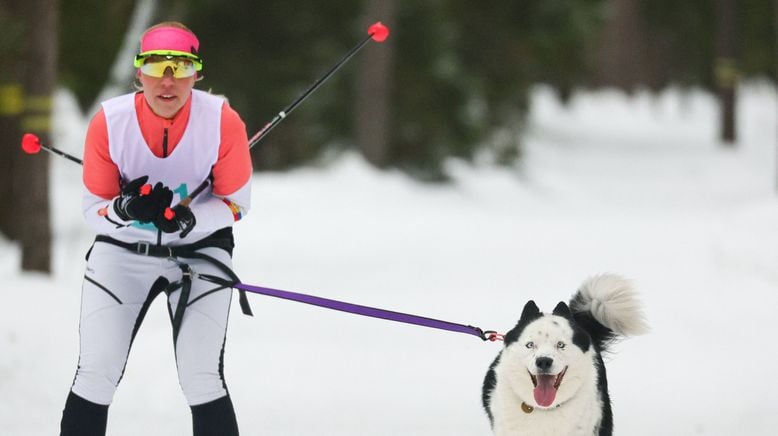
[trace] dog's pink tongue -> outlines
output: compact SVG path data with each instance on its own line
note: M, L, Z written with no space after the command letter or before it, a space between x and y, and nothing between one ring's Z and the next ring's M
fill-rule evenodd
M556 376L550 375L537 375L537 385L534 390L534 398L538 405L544 407L549 407L554 401L557 389L554 386L556 380Z

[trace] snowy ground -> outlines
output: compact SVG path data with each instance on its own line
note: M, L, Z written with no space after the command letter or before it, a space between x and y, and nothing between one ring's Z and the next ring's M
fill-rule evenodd
M255 176L252 213L237 226L236 268L243 281L505 331L514 325L526 300L533 297L546 310L567 297L586 276L601 272L618 272L634 280L644 300L653 333L622 342L608 361L617 435L773 435L778 427L778 382L772 374L778 361L773 317L778 306L778 204L776 196L776 91L756 83L741 93L738 146L728 150L716 143L716 107L711 95L670 92L656 98L611 92L583 93L564 109L543 88L536 91L525 160L520 169L502 170L453 162L450 167L458 183L452 186L421 186L396 173L376 173L355 156L345 156L330 167ZM469 336L370 319L259 296L250 296L257 316L244 318L234 304L226 356L226 372L244 435L489 435L488 423L479 403L481 379L500 346ZM0 430L1 434L31 436L56 435L62 406L76 366L78 317L83 258L92 237L78 214L80 167L62 159L53 159L52 186L56 244L53 277L18 273L19 249L0 240ZM167 314L159 298L141 330L109 417L109 436L185 435L190 432L189 412L177 385ZM73 115L71 100L64 94L57 101L57 145L79 156L85 121Z

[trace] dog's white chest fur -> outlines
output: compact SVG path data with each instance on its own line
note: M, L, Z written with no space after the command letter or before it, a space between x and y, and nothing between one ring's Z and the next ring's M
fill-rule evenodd
M559 406L549 409L536 408L528 414L522 410L522 401L510 388L507 383L498 383L491 397L491 410L494 416L494 436L589 436L596 435L599 431L598 425L602 417L602 411L597 389L594 383L589 383L583 386L575 396Z

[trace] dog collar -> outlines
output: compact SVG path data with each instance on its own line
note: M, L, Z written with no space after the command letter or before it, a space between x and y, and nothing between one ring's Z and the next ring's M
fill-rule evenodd
M522 401L521 405L521 409L524 413L528 414L532 413L535 409L534 407ZM559 408L562 404L563 403L559 403L553 408Z

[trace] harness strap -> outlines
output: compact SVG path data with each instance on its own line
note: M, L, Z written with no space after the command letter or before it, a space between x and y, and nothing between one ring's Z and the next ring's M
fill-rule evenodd
M172 322L174 343L177 343L177 339L182 323L185 310L188 304L191 291L192 275L192 270L187 264L179 263L179 266L183 274L181 282L176 282L169 284L165 290L166 294L174 292L177 288L181 287L181 292L179 296L179 300L175 311L172 315Z
M203 253L197 252L192 252L188 258L196 258L205 260L217 267L223 272L231 278L228 284L222 283L221 284L228 288L234 288L233 284L240 283L240 279L238 277L227 265L212 257ZM239 289L239 302L243 313L248 316L253 316L253 314L245 290ZM202 278L202 275L198 276Z
M212 247L223 249L231 254L234 244L232 240L231 233L222 231L225 229L218 231L207 237L191 244L176 246L157 245L145 241L133 242L133 243L121 241L105 235L97 235L94 242L103 242L122 247L137 254L154 257L188 257L192 253L203 248Z
M209 247L221 248L231 254L234 245L230 228L222 229L199 241L187 245L175 246L154 245L144 241L131 243L122 241L103 235L97 235L94 241L107 243L124 248L134 253L147 256L169 258L202 259L215 266L230 278L231 282L237 283L241 281L236 274L225 264L213 257L197 250ZM194 274L186 263L178 262L183 274L181 285L182 291L173 319L174 334L176 335L181 323L191 289L191 282ZM239 300L242 313L248 316L254 316L245 291L239 289ZM171 284L168 288L171 293L178 284Z

